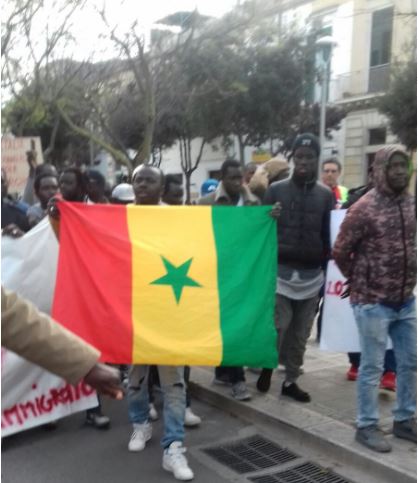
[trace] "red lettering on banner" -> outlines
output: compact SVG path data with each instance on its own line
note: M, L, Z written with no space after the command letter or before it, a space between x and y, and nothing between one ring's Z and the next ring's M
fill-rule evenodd
M88 396L94 393L95 391L94 389L83 381L81 381L76 387L81 389L81 392L83 396Z
M329 281L327 282L326 293L327 295L338 296L342 294L344 286L344 283L341 281L331 282L333 281Z
M22 425L24 421L23 420L21 414L20 414L18 405L15 405L10 408L2 411L2 428L5 427L15 424L12 419L12 415L16 417L16 421L18 425Z
M19 404L20 409L22 413L24 419L28 419L29 409L32 413L32 416L37 417L38 415L35 403L31 401L28 402L23 404Z
M94 393L94 389L92 388L83 381L74 386L67 384L60 388L51 388L46 395L44 394L26 402L15 405L2 411L2 419L1 424L3 429L9 426L17 425L22 426L27 419L31 417L38 417L46 413L50 413L56 407L63 405L67 405L79 400L83 397L89 396ZM32 389L36 389L36 384L32 384Z
M36 403L39 409L41 415L42 414L51 412L54 406L53 400L51 398L47 399L46 398L44 394L40 398L36 397Z
M342 292L343 288L343 283L341 281L337 281L334 286L335 291L336 295L340 296Z

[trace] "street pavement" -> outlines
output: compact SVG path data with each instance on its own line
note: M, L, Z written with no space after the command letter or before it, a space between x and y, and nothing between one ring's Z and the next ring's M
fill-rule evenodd
M104 412L111 417L111 427L107 430L99 430L84 426L84 413L79 413L59 421L57 429L48 431L43 428L34 429L6 438L2 443L1 482L6 483L129 483L172 482L176 481L172 475L162 469L162 450L159 442L162 432L162 424L160 420L153 424L154 434L144 451L137 453L129 453L127 447L132 428L128 421L127 401L117 402L103 399ZM187 430L186 443L188 448L217 442L221 438L235 437L247 424L242 421L212 407L195 401L194 410L205 420L201 428ZM194 472L198 477L196 481L204 483L225 483L229 481L198 460L188 451L186 455Z
M355 442L356 390L356 383L346 380L346 373L349 366L347 354L320 351L317 344L312 337L308 343L303 372L298 381L301 388L309 392L313 401L309 403L300 403L279 395L285 372L281 366L273 374L270 391L266 394L259 393L256 388L257 374L249 370L246 371L247 386L252 395L252 400L245 403L239 403L232 398L230 388L213 384L213 368L194 368L192 372L193 390L197 397L228 410L235 414L252 421L259 421L263 420L269 424L277 423L278 427L298 432L301 438L325 449L335 457L363 469L367 473L381 481L412 482L417 480L417 457L415 444L393 437L392 432L393 421L391 412L396 400L396 393L384 390L379 390L380 425L393 447L393 452L384 455L376 453Z
M232 399L230 387L213 385L213 368L201 367L191 368L192 407L203 418L202 427L186 431L187 456L196 476L195 481L205 483L249 482L246 477L235 474L204 454L203 448L239 438L243 435L256 433L273 441L285 448L289 448L301 457L336 472L348 481L358 483L411 483L416 481L416 445L391 436L391 408L395 401L396 394L380 390L381 423L393 448L392 453L381 455L368 450L354 441L356 392L356 384L345 379L348 364L346 355L320 351L314 341L310 339L305 359L304 373L299 380L300 386L311 393L312 402L308 404L298 403L288 398L278 396L284 375L280 367L274 374L270 391L266 394L259 394L254 386L258 375L246 370L247 384L254 398L249 402L239 402ZM142 453L130 453L126 450L132 427L128 421L126 400L120 402L103 399L104 412L111 417L111 429L103 431L83 426L84 414L80 413L60 421L56 430L48 431L40 427L2 440L2 464L1 473L3 483L99 483L174 482L174 478L161 468L162 451L159 442L162 430L161 420L154 424L154 437Z

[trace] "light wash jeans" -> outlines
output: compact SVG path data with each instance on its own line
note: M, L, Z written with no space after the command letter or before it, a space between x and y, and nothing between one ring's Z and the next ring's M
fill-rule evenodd
M362 428L378 424L379 417L378 404L378 390L383 368L384 359L387 343L387 335L391 337L397 365L397 403L393 412L395 421L404 421L413 417L416 410L416 380L417 376L416 353L417 336L416 331L416 301L414 300L399 310L379 304L352 304L359 334L361 353L361 359L357 384L357 427Z
M163 448L167 448L172 442L177 441L183 442L184 438L184 419L186 403L186 395L184 379L184 366L158 366L161 388L163 393L164 405L163 415L164 425L164 432L161 444ZM142 424L148 421L149 417L149 399L148 384L149 366L145 365L132 365L129 374L128 397L128 409L130 422L134 424Z

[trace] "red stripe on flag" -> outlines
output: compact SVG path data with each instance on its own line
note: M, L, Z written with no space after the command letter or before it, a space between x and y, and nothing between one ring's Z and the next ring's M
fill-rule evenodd
M60 249L52 315L56 320L94 346L102 352L101 361L115 363L130 363L132 359L133 344L132 311L132 252L127 223L127 211L125 206L111 205L87 205L79 203L59 202L61 216L60 231Z

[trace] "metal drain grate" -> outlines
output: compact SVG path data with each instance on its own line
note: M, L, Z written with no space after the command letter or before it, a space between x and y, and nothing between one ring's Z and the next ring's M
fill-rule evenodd
M274 443L258 435L255 435L232 443L214 447L206 448L203 451L214 459L220 463L241 474L256 471L289 462L297 458L299 456L284 448L282 448Z
M257 483L350 483L350 482L333 472L312 463L308 462L280 472L272 474L249 478L250 481Z

